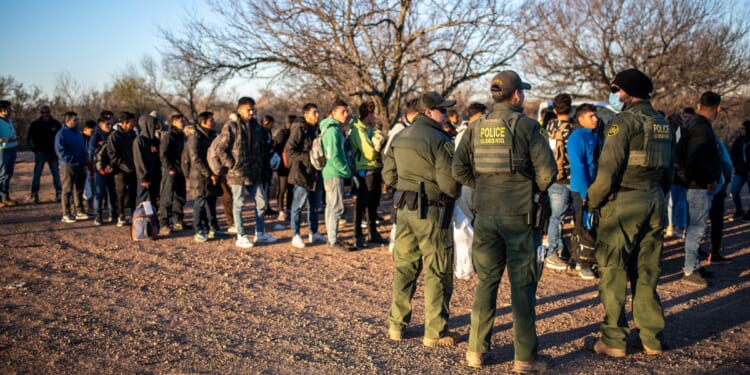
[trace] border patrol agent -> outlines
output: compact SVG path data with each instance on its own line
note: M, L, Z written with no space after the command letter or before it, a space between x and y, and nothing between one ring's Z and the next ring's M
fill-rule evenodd
M455 100L446 100L436 92L427 92L420 97L422 112L414 118L413 124L399 133L392 141L390 148L385 154L383 176L386 183L396 188L393 201L397 212L397 227L394 251L392 255L395 268L392 292L392 303L389 314L389 336L391 340L401 341L403 329L410 323L412 311L411 299L416 289L416 281L422 269L425 268L424 287L425 304L424 345L430 347L454 345L454 338L448 331L449 305L453 289L453 247L452 230L450 226L457 189L457 184L450 174L454 146L451 140L442 130L442 125L446 120L447 108L455 105Z
M542 223L535 222L536 205L533 201L534 197L542 196L554 181L558 172L545 130L535 121L523 115L524 91L532 88L513 71L502 71L491 80L491 91L495 106L493 111L468 127L457 149L452 168L452 174L459 183L475 189L473 207L475 214L472 259L478 280L471 316L471 327L466 358L470 367L482 368L482 356L490 349L493 320L495 316L498 287L507 264L511 288L514 347L515 351L513 371L523 373L539 371L545 366L537 357L537 338L535 326L536 289L543 267L543 252L539 254L537 246L541 246Z
M605 312L604 321L600 328L601 335L594 347L594 352L614 357L625 357L626 339L629 333L625 312L627 284L629 278L633 294L633 314L646 355L662 354L663 344L664 315L656 289L660 271L659 265L663 244L663 232L666 221L666 203L665 194L669 191L673 176L672 157L674 146L674 136L665 118L653 108L648 100L653 89L652 80L637 69L628 69L618 73L612 82L610 102L617 106L624 105L624 111L619 113L605 130L605 138L595 181L587 190L590 209L600 209L600 219L595 255L600 271L599 293Z

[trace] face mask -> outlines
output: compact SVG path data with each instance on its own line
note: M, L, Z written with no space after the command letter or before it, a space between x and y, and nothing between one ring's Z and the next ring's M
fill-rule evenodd
M613 108L618 111L622 111L624 105L625 104L621 102L619 97L619 93L610 93L608 100L609 105Z

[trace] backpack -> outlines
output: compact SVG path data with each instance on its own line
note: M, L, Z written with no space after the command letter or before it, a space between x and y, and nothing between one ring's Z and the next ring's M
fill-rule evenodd
M566 120L567 121L554 120L558 125L553 133L549 133L550 141L555 140L555 145L552 149L558 171L557 179L561 180L569 178L569 167L570 163L568 159L568 154L566 148L568 139L571 133L574 128L574 124ZM564 168L568 165L568 169ZM550 144L552 146L551 141Z
M313 139L312 144L310 151L310 157L311 165L317 170L322 170L327 162L327 158L322 143L323 134L334 125L330 125L325 129Z
M212 172L218 176L226 175L228 169L223 167L221 160L219 157L219 138L221 137L217 137L213 140L212 140L207 152L207 160L209 167Z
M110 164L110 159L108 154L106 150L106 142L98 147L95 153L95 167L97 171L105 170Z
M150 238L155 240L158 232L158 222L154 213L150 200L145 200L139 204L133 213L131 232L131 237L133 241L145 240Z

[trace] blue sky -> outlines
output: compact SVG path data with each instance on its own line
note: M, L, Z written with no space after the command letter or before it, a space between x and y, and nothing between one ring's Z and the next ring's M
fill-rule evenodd
M64 72L85 88L102 89L113 80L114 75L125 71L129 64L137 64L146 53L158 59L159 55L158 49L164 49L165 45L159 34L159 27L173 29L179 26L187 13L205 11L207 7L202 0L130 0L126 1L66 0L8 0L3 2L0 26L0 42L3 46L3 56L0 60L0 75L10 75L26 85L38 85L50 96L54 90L56 79Z

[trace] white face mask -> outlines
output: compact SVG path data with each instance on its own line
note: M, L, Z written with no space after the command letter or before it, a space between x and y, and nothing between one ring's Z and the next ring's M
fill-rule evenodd
M610 93L608 100L609 105L613 108L618 111L622 111L623 107L624 107L624 103L620 101L620 96L618 92L614 93Z

